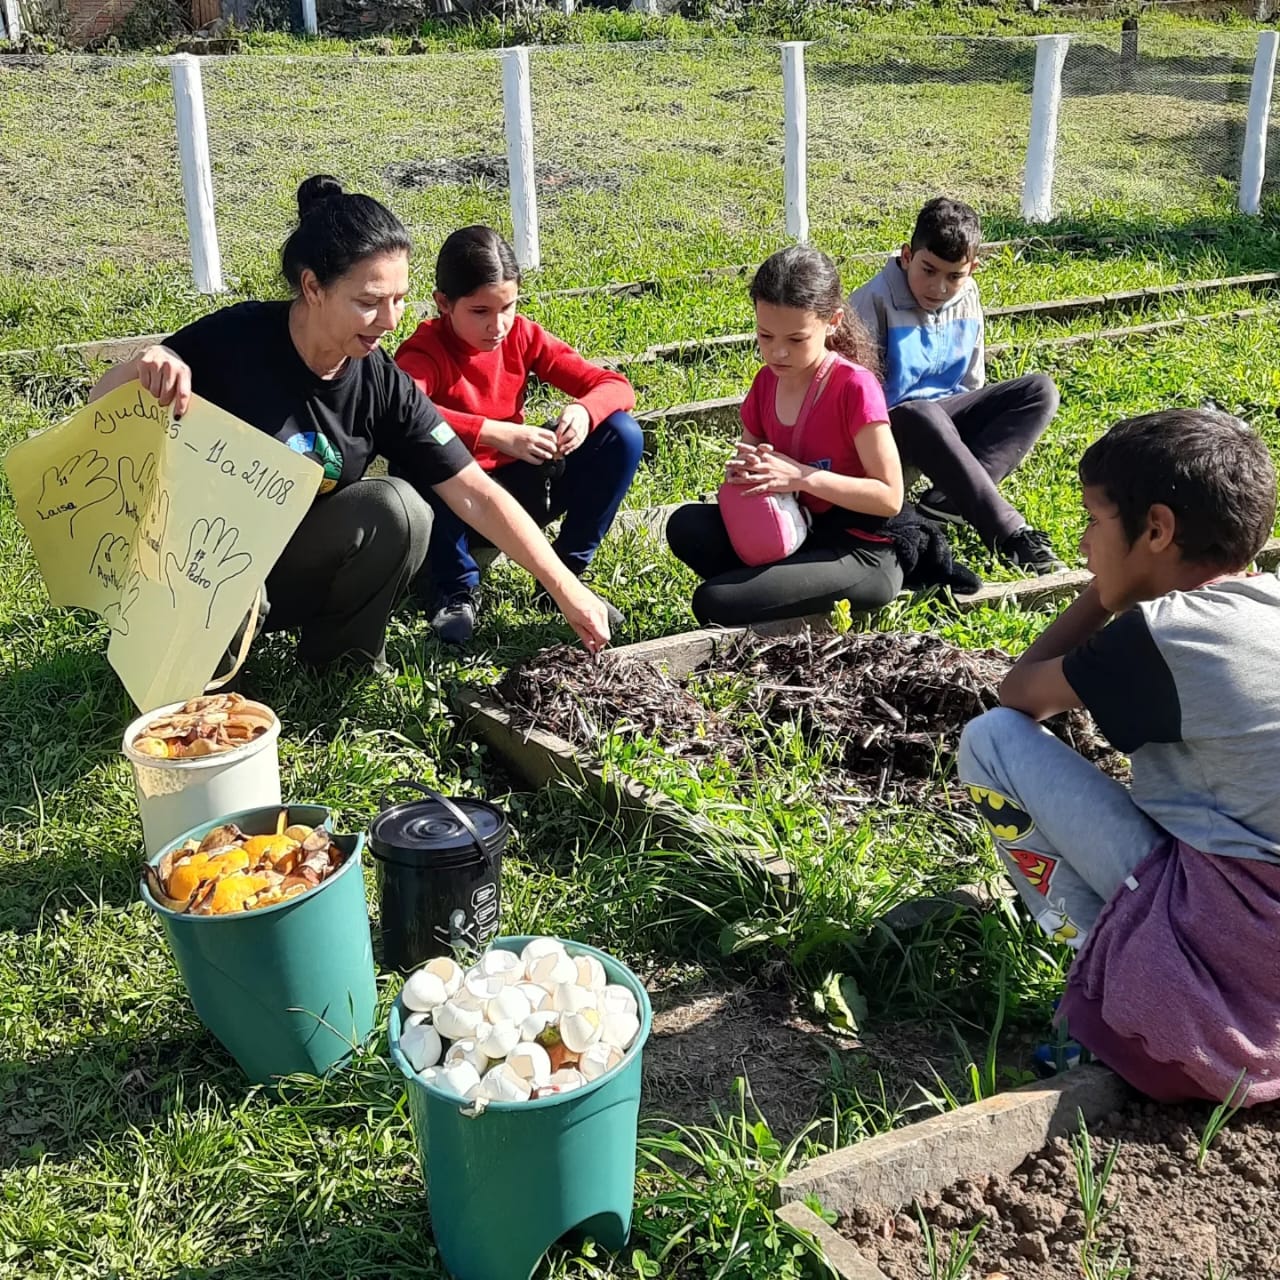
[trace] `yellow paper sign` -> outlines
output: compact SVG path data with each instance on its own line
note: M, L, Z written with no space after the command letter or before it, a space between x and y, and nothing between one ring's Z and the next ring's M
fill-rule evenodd
M179 422L134 381L87 405L67 420L13 447L4 459L18 514L26 528L53 604L86 606L102 615L114 630L107 655L140 711L199 694L211 678L265 578L312 503L323 473L318 464L197 396Z

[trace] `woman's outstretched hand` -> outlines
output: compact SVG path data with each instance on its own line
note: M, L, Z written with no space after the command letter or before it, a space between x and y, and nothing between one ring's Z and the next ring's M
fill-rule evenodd
M579 582L575 580L557 600L563 614L587 650L593 654L600 652L607 646L612 637L605 603Z

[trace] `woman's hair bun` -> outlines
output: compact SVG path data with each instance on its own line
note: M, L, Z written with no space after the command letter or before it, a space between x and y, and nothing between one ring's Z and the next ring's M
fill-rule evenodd
M297 192L297 204L300 219L305 218L307 214L321 204L344 194L343 185L335 178L328 175L315 175L304 180L300 185Z

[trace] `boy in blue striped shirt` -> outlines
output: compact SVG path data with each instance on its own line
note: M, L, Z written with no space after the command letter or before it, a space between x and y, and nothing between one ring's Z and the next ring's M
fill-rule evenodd
M980 221L972 207L941 196L924 205L910 241L873 279L853 292L848 304L880 346L892 430L904 463L921 470L933 485L915 504L928 517L954 523L969 523L1001 560L1017 568L1043 575L1064 568L1045 533L1036 529L1000 494L997 486L1024 458L1057 411L1059 393L1047 375L1033 374L986 386L982 306L972 276L981 239Z

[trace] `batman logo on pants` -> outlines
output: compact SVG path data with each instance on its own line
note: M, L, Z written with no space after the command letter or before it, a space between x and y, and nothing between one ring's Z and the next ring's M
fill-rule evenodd
M1011 801L994 790L970 784L968 788L971 797L994 836L1000 840L1007 841L1023 838L1035 830L1035 822L1030 816Z

